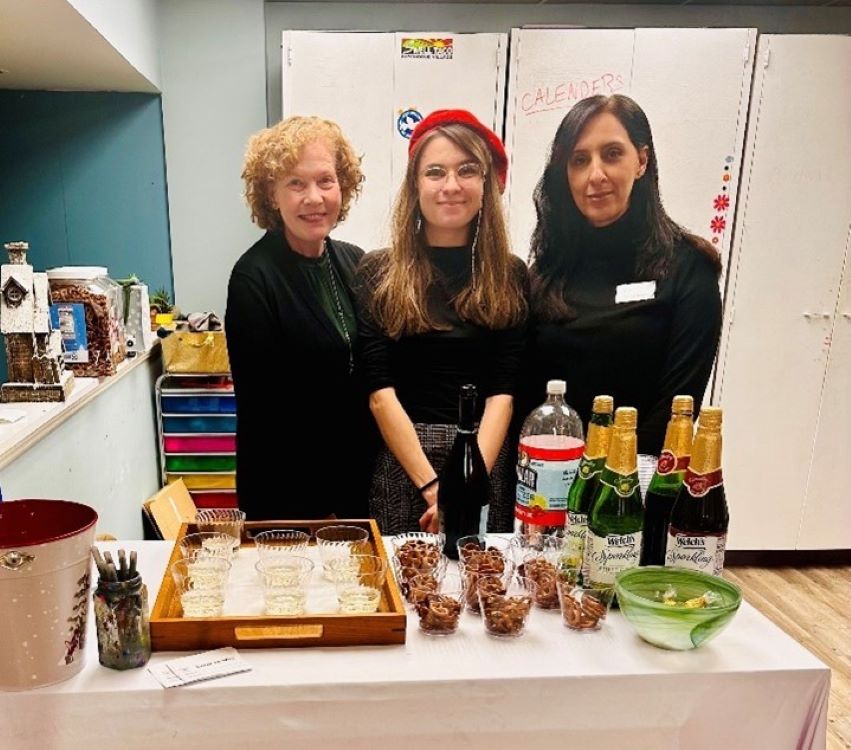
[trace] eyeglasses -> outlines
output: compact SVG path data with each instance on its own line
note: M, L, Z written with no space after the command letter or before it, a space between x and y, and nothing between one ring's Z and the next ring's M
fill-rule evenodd
M445 182L449 174L453 173L457 181L460 183L483 179L486 173L482 166L476 162L465 162L454 169L448 168L441 165L430 165L422 172L422 176L427 180L434 183L441 183Z

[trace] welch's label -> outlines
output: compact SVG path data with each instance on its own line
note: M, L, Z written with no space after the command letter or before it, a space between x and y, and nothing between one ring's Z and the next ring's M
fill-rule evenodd
M588 518L587 514L568 510L566 514L567 518L565 527L564 552L568 564L575 567L582 565L585 548L585 542L587 530Z
M695 570L717 576L721 574L723 568L727 534L710 535L688 534L679 532L671 526L667 540L665 562L666 566Z
M616 576L620 571L636 567L639 563L642 541L642 532L638 531L625 534L611 534L604 536L599 536L589 529L587 533L585 554L588 567L588 575L593 586L602 585L610 586L614 584Z

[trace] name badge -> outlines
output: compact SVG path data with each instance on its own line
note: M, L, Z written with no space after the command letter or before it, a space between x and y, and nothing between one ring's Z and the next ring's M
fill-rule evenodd
M655 281L638 282L618 285L616 288L616 295L615 302L616 304L655 299L656 281Z

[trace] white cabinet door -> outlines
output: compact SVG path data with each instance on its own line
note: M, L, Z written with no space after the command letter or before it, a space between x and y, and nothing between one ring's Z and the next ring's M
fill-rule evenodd
M846 243L845 269L832 330L830 349L811 467L797 546L801 549L851 549L851 490L848 479L848 471L851 466L851 228ZM851 70L851 54L845 68ZM849 196L849 211L851 211L851 196ZM847 49L851 50L851 38Z
M728 254L753 65L756 34L755 29L645 29L601 30L569 29L513 30L506 133L510 159L509 216L513 251L526 258L536 216L531 194L540 178L559 123L576 101L597 94L625 94L635 99L649 117L660 167L660 188L667 212L678 222L698 234L711 239L725 260Z
M288 31L283 33L283 115L316 114L337 122L363 158L364 182L362 193L345 222L333 232L333 237L350 241L368 250L387 245L392 204L406 168L409 136L416 123L435 109L466 108L499 133L502 128L507 34L459 34L439 32L417 32L403 33Z
M736 549L793 549L799 546L799 533L824 382L851 210L851 103L849 39L841 36L760 36L745 154L743 177L718 366L716 396L725 410L725 481L731 517L730 546Z
M393 106L393 69L391 63L394 46L393 34L383 33L333 33L306 31L284 31L282 50L282 89L283 116L315 115L337 122L362 159L362 168L366 177L361 195L353 205L347 218L331 235L335 238L352 242L368 250L380 246L382 230L388 225L390 204L388 194L392 171L392 124L388 115Z
M436 32L396 33L393 62L394 86L394 116L409 110L423 116L439 109L467 109L497 133L501 134L504 116L504 96L507 50L507 35L496 33L454 34ZM404 176L408 159L409 134L396 125L393 143L393 177L391 185L394 196ZM442 42L442 47L435 46L438 41Z

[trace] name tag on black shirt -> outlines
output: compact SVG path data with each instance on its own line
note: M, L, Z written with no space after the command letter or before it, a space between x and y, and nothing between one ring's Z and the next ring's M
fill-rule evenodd
M615 302L616 304L649 300L655 298L656 284L656 280L651 281L630 283L616 286L616 293Z

